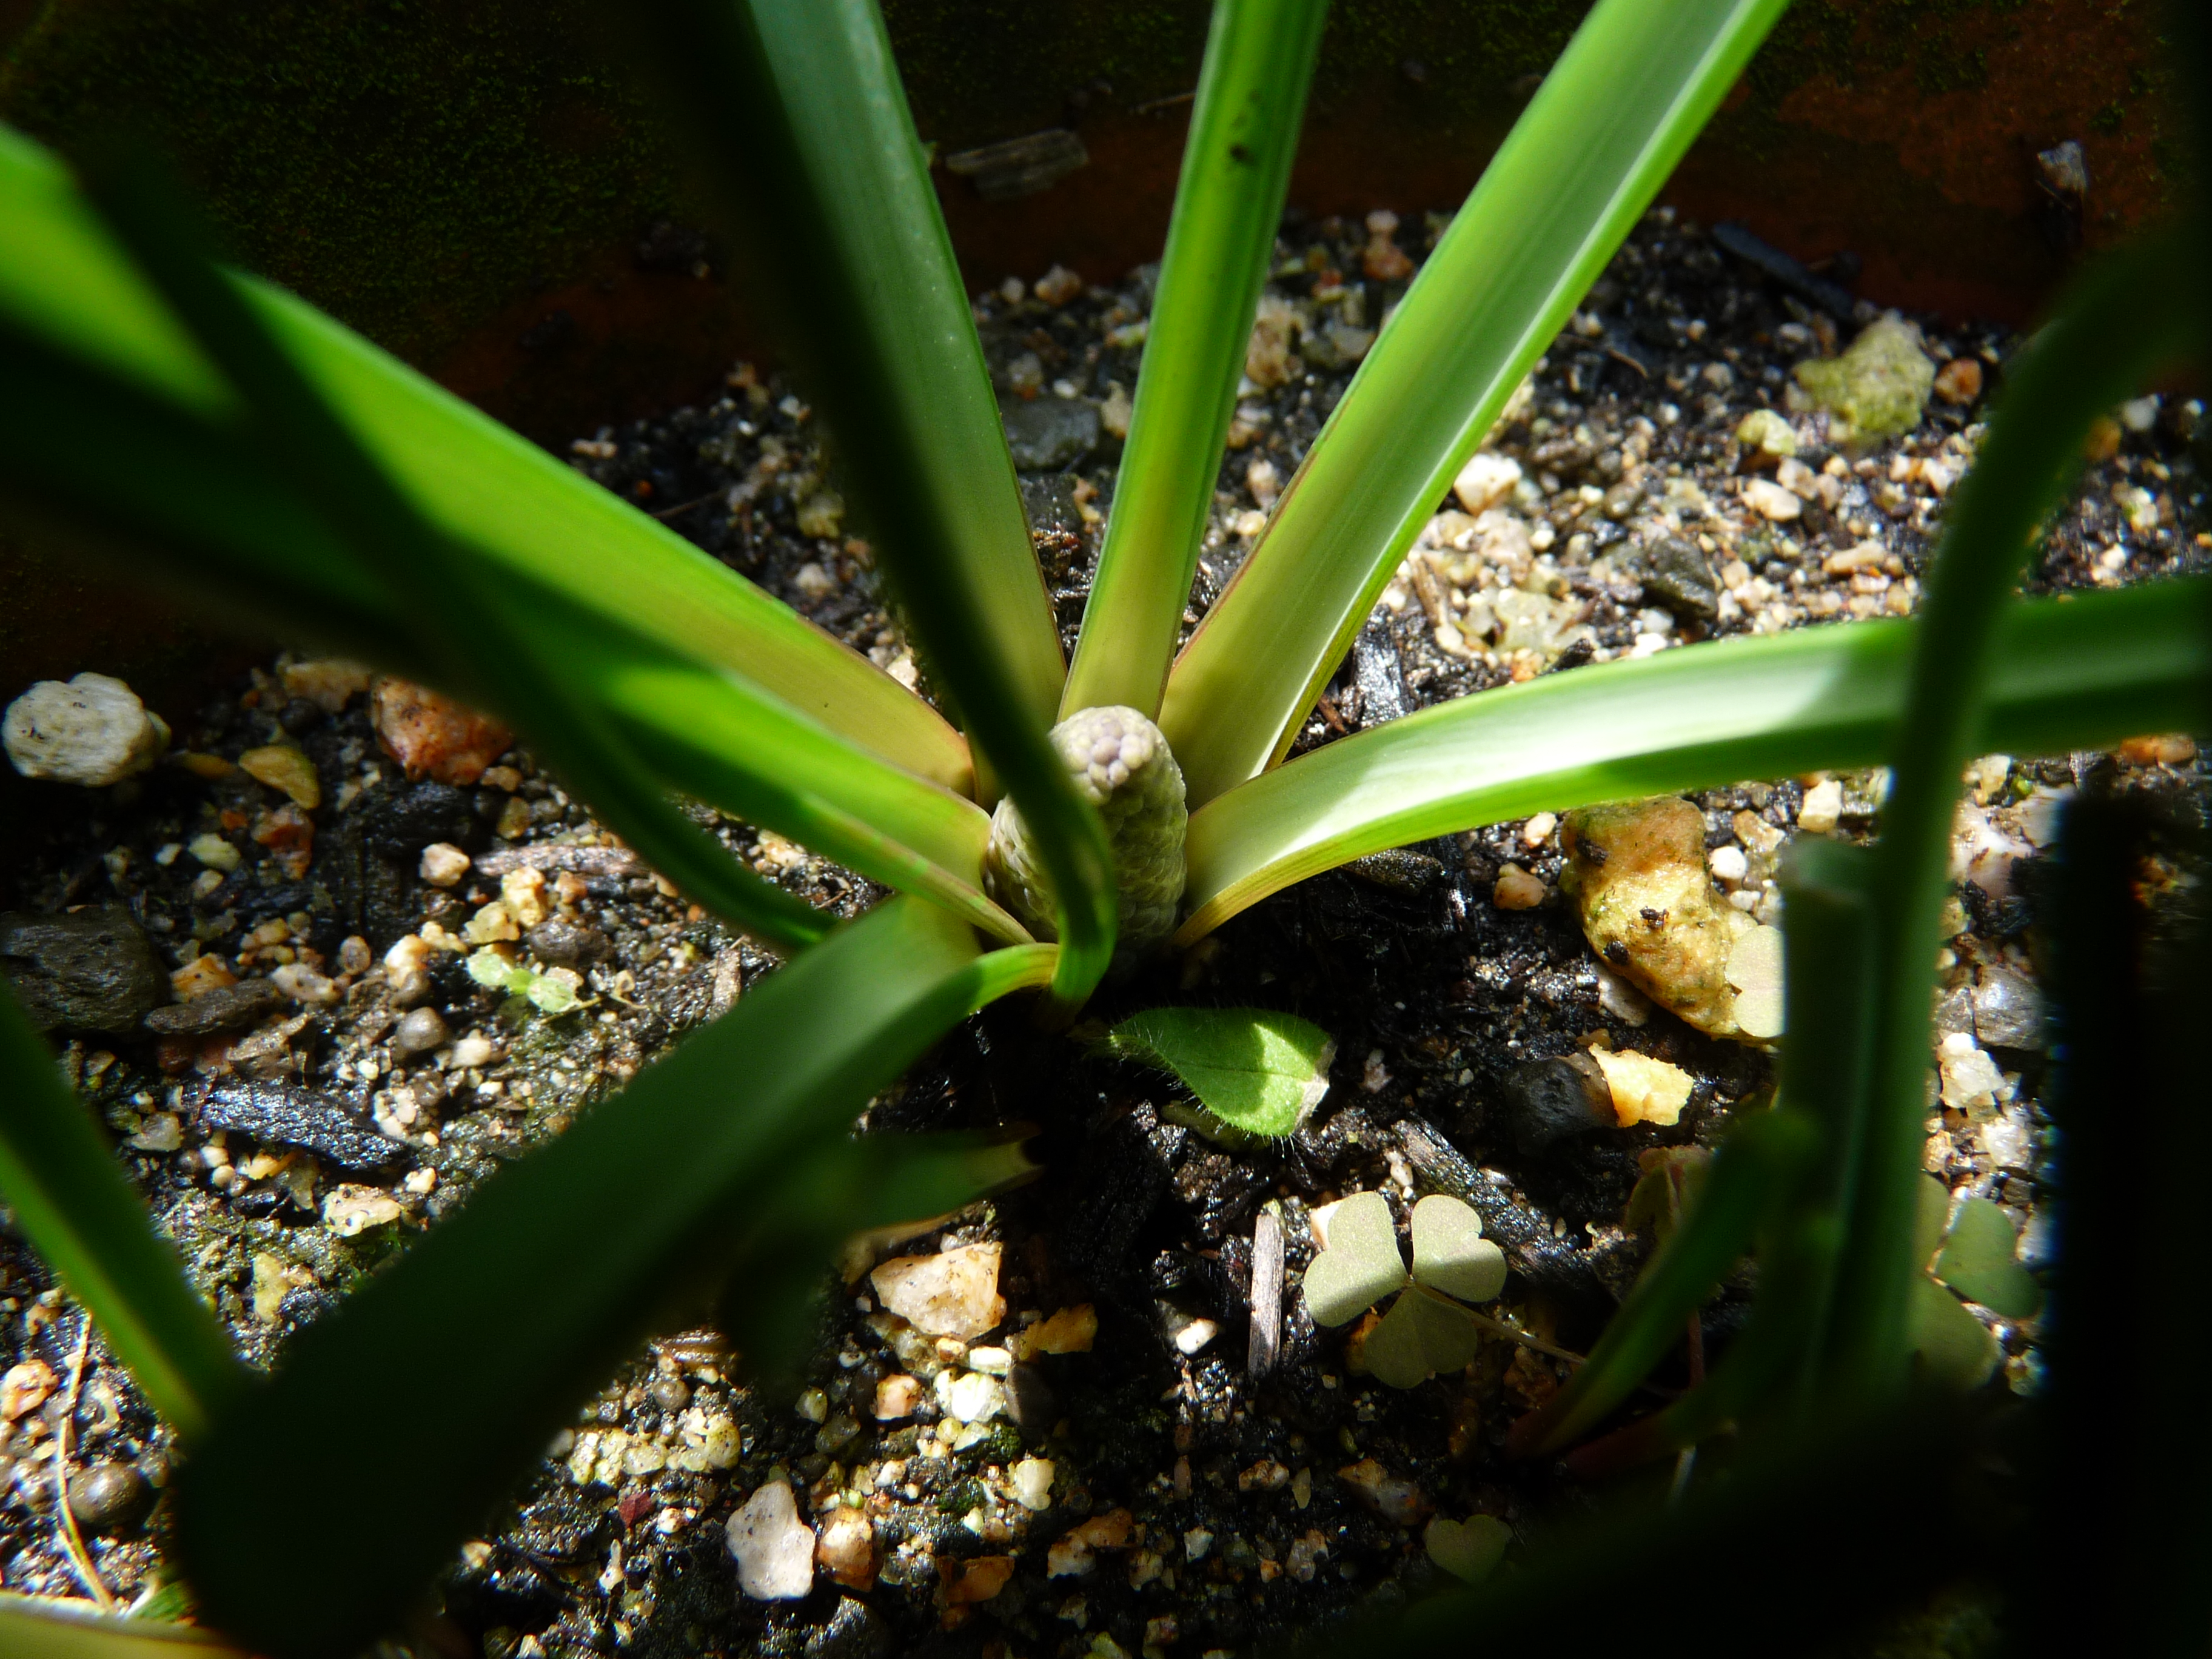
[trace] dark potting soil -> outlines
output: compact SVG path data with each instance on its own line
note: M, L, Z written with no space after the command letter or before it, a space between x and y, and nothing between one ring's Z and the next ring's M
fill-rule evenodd
M963 1430L936 1385L996 1359L920 1339L873 1307L866 1279L827 1273L816 1342L773 1382L714 1332L670 1333L582 1406L498 1528L462 1551L419 1651L515 1656L945 1652L1109 1658L1257 1650L1449 1583L1421 1546L1425 1516L1498 1516L1524 1547L1595 1496L1553 1466L1504 1458L1507 1427L1559 1387L1648 1254L1621 1218L1644 1152L1715 1139L1771 1085L1765 1054L1613 1003L1558 883L1557 837L1516 822L1389 854L1289 889L1097 1001L1074 1034L1044 1035L1011 1005L961 1027L868 1114L877 1131L1033 1126L1036 1180L895 1248L995 1242L1007 1310L1003 1411ZM179 746L227 759L283 734L313 758L325 787L309 862L289 870L244 833L274 799L261 784L167 769L96 795L58 793L51 843L11 873L19 912L113 906L173 966L210 949L247 978L297 962L341 981L329 1006L252 1006L235 1027L170 1036L77 1030L63 1060L247 1358L259 1364L504 1161L560 1128L774 964L602 846L587 814L522 753L471 789L409 782L384 753L359 701L333 716L286 694L277 669L213 700ZM1789 366L1855 331L1663 212L1648 217L1491 441L1523 471L1498 520L1432 526L1441 575L1395 581L1299 746L1510 679L1708 635L1910 611L1946 494L1979 435L1980 401L1936 402L1905 437L1848 452L1807 416L1800 464L1834 482L1782 522L1743 509L1735 429L1752 410L1781 404ZM2016 762L1978 773L1973 810L2006 847L2001 896L1964 886L1938 1023L1994 1058L2007 1097L1932 1112L1929 1168L2014 1213L2030 1267L2048 1266L2041 1038L2009 986L2033 987L2044 863L2034 810L2072 789L2147 792L2175 826L2163 882L2176 885L2206 800L2198 763L2175 747ZM797 397L741 367L722 401L577 442L575 464L927 691ZM1115 290L993 292L976 305L1063 628L1079 622L1151 294L1143 271ZM1314 1207L1357 1189L1466 1198L1516 1268L1494 1314L1528 1339L1490 1340L1468 1370L1400 1392L1358 1370L1343 1333L1316 1330L1298 1295ZM1419 228L1288 223L1271 293L1293 321L1243 394L1193 612L1220 592L1406 281L1377 240L1417 261L1441 222ZM82 1595L54 1526L56 1443L67 1411L75 1491L97 1464L163 1484L170 1442L97 1341L70 1411L81 1315L13 1234L0 1239L0 1347L11 1370L0 1534L9 1589ZM1175 1001L1288 1008L1335 1037L1332 1089L1309 1126L1281 1144L1228 1148L1188 1127L1166 1079L1091 1054L1085 1040L1126 1012ZM500 886L479 871L444 889L418 873L428 843L573 849L560 911L592 1006L555 1017L476 984L449 956L431 991L447 1042L410 1056L380 969L337 970L435 922L456 933ZM2127 410L2056 526L2031 586L2108 585L2204 565L2201 410L2174 398ZM1529 1079L1601 1030L1697 1079L1679 1125L1580 1133L1531 1150ZM722 1523L776 1474L826 1534L841 1513L866 1516L868 1551L790 1603L738 1595ZM1745 907L1771 917L1772 843L1798 830L1805 786L1785 780L1699 795L1711 848L1742 848ZM881 893L776 837L715 820L732 851L816 902L854 915ZM158 1589L163 1510L90 1514L90 1564L125 1601ZM1285 1240L1279 1351L1253 1364L1254 1237L1270 1206ZM1998 379L2008 339L1925 323L1931 356ZM1994 1389L2037 1386L2036 1329L1990 1316L2007 1358ZM1023 1332L1085 1307L1097 1322L1087 1347L1019 1357ZM1516 636L1478 620L1509 587L1557 607ZM1705 1353L1722 1353L1747 1304L1732 1284L1704 1316ZM1873 832L1878 783L1843 779L1841 833ZM1494 884L1509 862L1545 883L1534 908L1498 908ZM244 855L213 884L182 846L210 831ZM878 1419L878 1385L910 1375L923 1384L912 1416ZM1653 1380L1662 1392L1688 1381L1679 1354ZM1835 559L1875 541L1888 562Z

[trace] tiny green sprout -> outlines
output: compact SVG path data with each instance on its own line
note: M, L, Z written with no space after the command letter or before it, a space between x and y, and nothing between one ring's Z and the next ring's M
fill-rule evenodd
M1291 1015L1265 1009L1157 1008L1132 1016L1112 1029L1103 1048L1114 1056L1167 1071L1193 1091L1211 1122L1192 1124L1210 1137L1232 1145L1235 1136L1286 1137L1302 1125L1327 1092L1335 1042L1317 1026Z
M1915 1260L1926 1269L1915 1279L1911 1314L1913 1347L1932 1376L1961 1388L1977 1388L1992 1374L2002 1358L1994 1335L1960 1302L1962 1296L2008 1319L2030 1319L2041 1309L2041 1291L2016 1258L2013 1226L2001 1207L1985 1199L1968 1198L1951 1218L1949 1193L1938 1179L1924 1176L1917 1228Z
M465 965L471 978L481 986L524 998L544 1015L559 1016L591 1005L594 1000L581 995L582 978L574 969L558 967L541 971L508 961L489 946L473 952Z
M1413 1265L1409 1274L1399 1249L1390 1206L1379 1192L1353 1194L1327 1212L1327 1243L1306 1272L1304 1285L1308 1307L1317 1325L1342 1326L1394 1293L1402 1292L1367 1338L1365 1351L1369 1370L1388 1386L1409 1389L1434 1375L1470 1364L1476 1354L1480 1325L1462 1303L1486 1302L1501 1294L1506 1277L1505 1257L1496 1244L1482 1237L1480 1216L1461 1200L1437 1194L1421 1199L1412 1211Z
M1512 1539L1511 1528L1494 1516L1478 1513L1460 1522L1440 1516L1429 1521L1422 1538L1430 1559L1438 1567L1468 1583L1481 1583L1497 1568Z

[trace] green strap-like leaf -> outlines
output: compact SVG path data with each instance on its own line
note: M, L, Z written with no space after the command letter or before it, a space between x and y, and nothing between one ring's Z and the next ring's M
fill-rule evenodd
M1062 718L1085 708L1122 704L1155 718L1194 574L1261 285L1268 269L1328 0L1216 0L1110 518L1060 708Z
M233 282L196 244L196 228L170 186L149 167L119 170L106 182L100 205L151 279L246 400L253 434L302 483L356 568L399 593L438 597L408 607L416 634L436 662L481 664L480 672L512 684L525 731L576 788L664 877L726 920L790 949L815 942L829 930L822 914L743 866L681 814L629 748L616 738L610 718L542 636L515 623L469 549L450 539L421 514L306 377Z
M1288 488L1267 532L1175 665L1159 719L1184 769L1194 811L1279 759L1434 506L1785 8L1785 0L1602 0L1585 19L1383 331Z
M0 325L0 375L18 394L0 403L0 483L17 512L33 511L42 541L110 553L182 599L260 619L273 631L371 662L496 710L511 711L520 688L483 671L478 659L433 664L395 599L355 562L284 474L270 470L236 429L205 420ZM667 784L796 841L884 884L948 904L995 936L1019 941L1019 924L984 896L979 884L988 820L972 802L807 718L744 676L688 658L521 571L498 578L511 624L546 635L567 675L602 706ZM128 453L133 465L118 470L108 457Z
M349 428L440 528L476 547L529 586L543 584L693 660L738 672L821 724L916 774L965 793L973 782L965 741L906 689L679 537L297 299L267 284L240 278L251 302ZM216 423L239 415L239 400L93 214L58 159L11 131L0 126L0 318L72 357L100 367L166 407ZM117 489L138 487L112 465L101 473ZM88 456L115 453L115 443L91 443ZM281 550L281 520L263 533Z
M668 83L709 143L708 158L763 255L756 272L837 447L842 477L942 689L1018 805L1056 893L1061 956L1054 994L1066 1005L1080 1003L1109 965L1116 923L1113 868L1103 825L1078 794L1047 738L1065 679L1057 634L965 294L879 15L871 0L656 0L653 14Z
M1235 1128L1248 1133L1279 1138L1293 1132L1327 1092L1335 1041L1312 1023L1278 1011L1252 1008L1218 1008L1164 1007L1132 1015L1113 1029L1106 1047L1117 1056L1167 1070L1190 1089L1207 1109Z
M188 1442L203 1437L219 1411L244 1385L245 1376L217 1321L191 1288L170 1246L155 1234L144 1207L78 1101L64 1085L48 1051L8 990L0 987L0 1194L12 1208L21 1233L97 1322L111 1349L132 1375L150 1403Z
M398 1261L295 1340L273 1381L226 1415L174 1486L180 1556L210 1620L270 1659L356 1652L393 1620L550 1437L565 1413L659 1322L695 1312L743 1249L761 1247L757 1225L775 1217L778 1181L842 1139L860 1108L957 1019L1009 991L1049 978L1053 948L1031 945L979 957L971 931L939 909L901 898L882 906L790 963L550 1145L501 1170ZM300 1504L301 1492L345 1493L344 1503ZM435 1479L394 1478L407 1468L435 1472Z
M2074 282L2057 315L2014 360L1985 442L1951 503L1927 581L1875 854L1876 941L1871 1077L1846 1209L1847 1240L1837 1284L1837 1387L1862 1393L1902 1387L1906 1375L1908 1293L1921 1267L1909 1257L1910 1224L1923 1152L1924 1084L1940 911L1950 889L1951 831L1962 769L1997 724L1984 712L1996 702L2014 653L2003 623L2041 524L2081 463L2081 439L2094 417L2138 388L2160 368L2212 339L2212 309L2202 276L2208 250L2202 224L2189 219L2103 258ZM2201 716L2206 677L2201 664L2173 717L2137 729L2193 726ZM2190 594L2180 617L2202 639L2206 632L2203 599Z
M1762 1218L1814 1149L1817 1138L1810 1123L1794 1112L1774 1111L1741 1124L1718 1150L1696 1205L1645 1270L1587 1359L1553 1399L1514 1425L1511 1444L1522 1452L1552 1451L1583 1436L1626 1400L1654 1365L1681 1337L1687 1319L1751 1243Z
M1914 621L1845 624L1710 642L1479 693L1323 746L1223 795L1189 819L1188 916L1176 939L1185 945L1270 892L1368 853L1474 826L1599 801L1717 787L1736 781L1880 763L1896 739ZM2109 743L2134 732L2187 726L2212 657L2203 617L2212 601L2212 582L2196 578L2136 588L2013 603L2005 611L1972 752L2049 753Z
M100 1613L86 1603L61 1602L0 1591L0 1650L13 1659L250 1659L214 1632L191 1626Z

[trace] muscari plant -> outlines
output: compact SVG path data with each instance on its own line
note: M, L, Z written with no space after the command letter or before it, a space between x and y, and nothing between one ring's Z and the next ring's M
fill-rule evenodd
M1644 1450L1682 1448L1776 1401L1899 1389L1909 1375L1918 1122L1943 838L1960 764L1974 751L2052 752L2187 722L2207 662L2200 583L2025 603L2008 595L2082 426L2163 360L2196 319L2173 242L2111 265L2022 356L1978 467L1956 495L1923 617L1694 646L1464 698L1284 760L1292 738L1435 504L1783 9L1783 0L1601 0L1580 28L1376 340L1233 582L1186 641L1181 625L1317 46L1321 0L1219 0L1214 14L1121 470L1073 663L1064 663L967 301L872 0L662 0L652 11L667 79L763 263L762 290L939 697L933 708L723 567L287 294L216 264L158 173L122 162L83 181L28 142L0 133L0 489L19 522L129 562L149 580L500 711L592 810L691 900L788 958L784 968L553 1143L509 1165L258 1377L240 1366L17 1011L0 998L0 1191L182 1442L173 1539L205 1620L279 1659L351 1651L391 1626L580 1398L646 1334L709 1307L753 1340L788 1327L831 1239L863 1225L945 1209L1019 1173L1006 1146L848 1135L860 1107L961 1018L1018 993L1065 1024L1114 965L1195 940L1284 885L1370 852L1539 810L1886 760L1896 778L1877 848L1808 848L1792 872L1784 1106L1742 1127L1588 1363L1520 1437L1553 1449L1605 1425L1747 1247L1762 1261L1758 1316L1703 1386L1626 1431ZM694 825L672 793L776 830L898 894L843 925L754 875ZM1415 1267L1395 1309L1479 1298L1499 1264L1464 1221L1415 1206ZM1173 1023L1127 1038L1167 1064Z

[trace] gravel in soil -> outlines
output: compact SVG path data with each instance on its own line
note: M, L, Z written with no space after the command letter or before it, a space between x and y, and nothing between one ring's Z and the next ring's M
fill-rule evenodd
M1356 1609L1393 1607L1444 1580L1421 1545L1425 1519L1495 1516L1525 1542L1584 1497L1555 1469L1504 1460L1507 1426L1556 1389L1648 1251L1622 1215L1651 1153L1711 1142L1771 1085L1761 1048L1707 1038L1639 999L1594 959L1563 893L1558 826L1546 815L1374 858L1290 889L1098 1001L1094 1020L1174 1000L1283 1006L1320 1022L1339 1044L1329 1097L1288 1141L1230 1149L1194 1131L1161 1082L994 1009L956 1032L867 1116L883 1129L1036 1124L1037 1181L894 1247L899 1257L996 1261L981 1328L935 1335L885 1310L898 1296L860 1260L828 1277L817 1340L795 1382L763 1383L713 1331L669 1334L581 1406L496 1533L468 1544L446 1580L435 1642L486 1655L964 1652L1164 1656L1273 1644ZM12 871L16 926L72 915L119 960L92 1002L54 1012L64 1065L246 1358L258 1364L454 1203L774 968L636 864L527 756L473 726L411 780L379 740L374 698L337 670L285 657L208 705L155 771L62 799L47 848ZM1874 315L1818 308L1662 210L1649 216L1552 349L1390 586L1298 746L1498 684L1710 636L1911 611L1946 496L1972 459L2011 339L1920 322L1936 392L1911 430L1854 448L1789 395L1797 362L1837 354ZM1927 1163L1954 1189L2004 1205L2031 1269L2051 1261L2039 1201L2051 1172L2034 953L2055 804L2079 789L2145 792L2173 826L2158 881L2179 888L2206 798L2193 744L2157 738L2108 755L1977 762L1960 823ZM576 441L573 463L927 693L799 398L741 364L720 402ZM0 1552L9 1590L81 1595L54 1522L63 1424L93 1566L122 1599L158 1594L168 1437L98 1343L69 1411L80 1316L13 1232L0 1237ZM1443 220L1285 222L1232 428L1190 617L1222 591ZM1110 289L1011 280L975 303L1054 605L1072 644L1127 419L1154 273ZM1466 1371L1399 1392L1362 1373L1354 1338L1316 1330L1297 1293L1320 1205L1357 1190L1466 1198L1516 1269L1494 1312L1525 1339L1489 1340ZM2029 584L2039 590L2112 584L2204 567L2202 409L2148 398L2108 421ZM1772 921L1775 859L1795 833L1872 834L1879 777L1748 782L1694 798L1725 902ZM1601 1032L1696 1079L1678 1123L1555 1134L1541 1079ZM818 905L854 915L880 892L775 836L701 813L737 855ZM742 1598L725 1534L743 1505L745 1538L811 1524L818 1571L794 1600ZM2036 1328L1978 1311L2003 1346L2002 1387L2037 1386ZM1724 1346L1747 1304L1731 1285L1704 1316L1707 1353ZM67 979L35 943L7 943L10 973ZM488 942L521 971L495 988L464 966ZM198 997L148 985L141 947ZM795 1523L760 1492L791 1485Z

